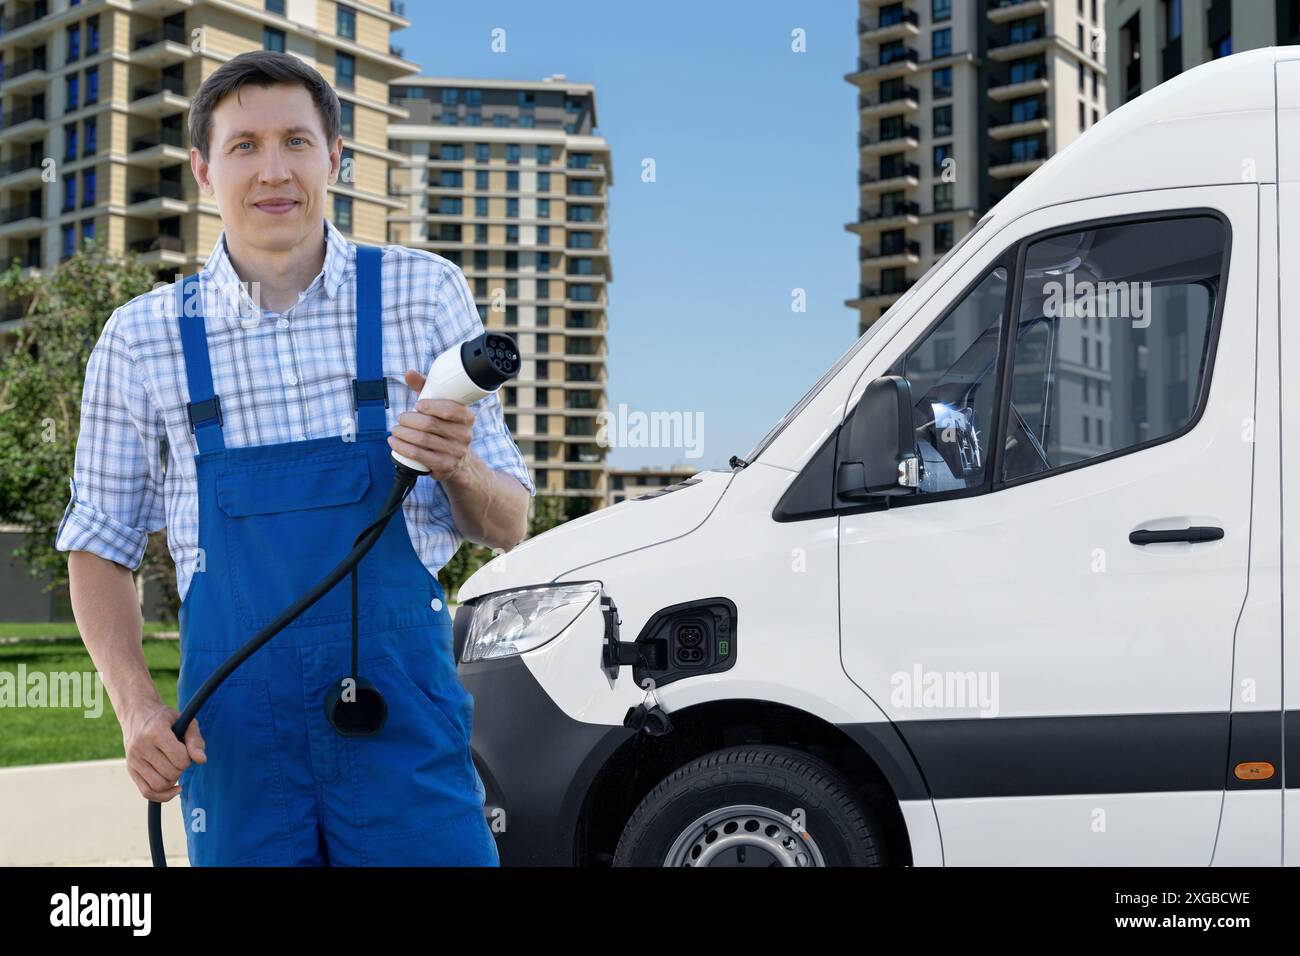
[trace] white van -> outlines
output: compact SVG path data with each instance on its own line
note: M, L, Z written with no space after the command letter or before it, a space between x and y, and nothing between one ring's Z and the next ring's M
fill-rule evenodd
M1300 862L1300 630L1283 597L1300 593L1300 500L1283 492L1300 470L1300 47L1245 52L1189 71L1116 111L1032 175L894 305L740 462L561 525L487 564L464 584L455 628L462 680L475 699L472 746L504 865L1274 864Z

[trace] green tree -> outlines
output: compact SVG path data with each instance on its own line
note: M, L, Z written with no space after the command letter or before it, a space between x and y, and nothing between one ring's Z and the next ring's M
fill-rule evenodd
M56 268L33 276L15 259L0 275L0 290L8 302L27 302L24 318L0 352L0 521L27 528L23 543L11 553L36 577L51 574L47 590L67 582L67 554L54 550L55 536L69 499L85 369L90 354L114 308L151 288L157 281L154 270L133 256L126 259L108 253L102 240L94 240ZM153 535L140 575L168 580L174 572L163 534Z

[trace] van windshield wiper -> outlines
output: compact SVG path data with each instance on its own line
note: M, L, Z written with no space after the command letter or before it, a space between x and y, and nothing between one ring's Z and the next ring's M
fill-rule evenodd
M732 455L729 460L729 464L732 469L743 468L748 466L749 462L748 462L736 455Z

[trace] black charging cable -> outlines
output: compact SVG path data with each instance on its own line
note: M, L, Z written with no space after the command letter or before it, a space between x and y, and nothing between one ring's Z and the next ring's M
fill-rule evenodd
M347 574L353 574L352 675L356 677L357 663L356 583L356 567L381 537L392 515L398 511L422 472L396 462L394 484L378 518L358 535L351 552L332 570L277 618L256 634L216 669L195 693L171 727L177 739L183 743L188 727L198 712L224 680L255 652L323 597ZM152 862L155 867L166 867L161 821L162 803L150 799L148 810L148 830Z

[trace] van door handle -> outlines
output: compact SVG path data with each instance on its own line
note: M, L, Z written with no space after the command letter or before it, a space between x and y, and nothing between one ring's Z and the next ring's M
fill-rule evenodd
M1164 530L1137 530L1130 533L1129 538L1130 542L1137 545L1144 545L1156 543L1177 542L1198 543L1219 540L1225 536L1221 527L1201 526L1193 526L1184 529Z

